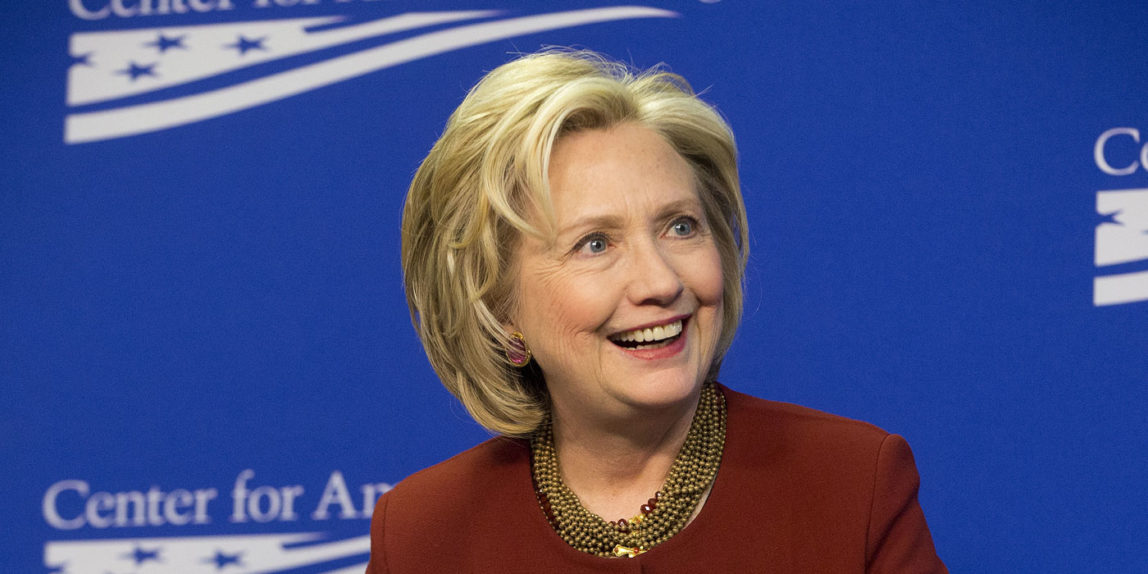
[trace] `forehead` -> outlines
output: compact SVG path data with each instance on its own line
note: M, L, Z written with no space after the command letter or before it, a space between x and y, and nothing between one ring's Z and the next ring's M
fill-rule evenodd
M612 209L649 207L697 199L694 175L689 165L660 134L634 123L623 123L608 129L583 130L563 136L556 144L551 155L548 173L551 202L559 224L568 219Z

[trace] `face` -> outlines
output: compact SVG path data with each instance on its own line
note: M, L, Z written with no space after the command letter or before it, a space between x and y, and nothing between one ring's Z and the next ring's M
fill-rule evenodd
M548 170L557 232L554 242L525 236L517 251L517 305L508 328L521 330L545 377L556 417L577 416L624 418L647 411L692 404L711 365L721 330L723 285L720 256L704 214L690 167L660 135L635 124L621 124L610 129L575 132L557 141Z

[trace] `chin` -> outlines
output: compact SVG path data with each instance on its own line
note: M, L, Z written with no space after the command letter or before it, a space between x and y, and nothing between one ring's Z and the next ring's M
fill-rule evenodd
M697 397L703 384L704 378L698 377L693 373L679 377L648 377L643 381L633 381L627 385L627 399L633 406L657 409L679 406L685 403L692 403Z

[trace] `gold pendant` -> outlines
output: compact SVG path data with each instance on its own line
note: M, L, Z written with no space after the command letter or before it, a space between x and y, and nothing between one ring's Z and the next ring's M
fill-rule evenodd
M633 558L647 551L640 547L627 547L620 544L614 548L613 553L617 557L624 557Z

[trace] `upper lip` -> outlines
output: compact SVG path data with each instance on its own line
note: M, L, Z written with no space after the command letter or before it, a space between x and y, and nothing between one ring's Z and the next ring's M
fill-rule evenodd
M634 331L668 325L678 321L685 321L692 315L688 314L679 315L635 326L617 331L608 336L608 338L615 338L627 333Z

